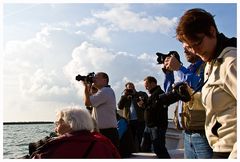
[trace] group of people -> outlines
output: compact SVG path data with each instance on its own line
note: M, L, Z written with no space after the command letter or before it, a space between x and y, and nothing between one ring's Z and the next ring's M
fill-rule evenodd
M237 90L236 86L237 82L237 57L236 38L228 38L218 31L212 14L202 9L197 8L186 11L180 19L176 29L176 37L182 43L187 61L191 64L185 68L180 61L173 55L167 57L164 61L163 71L165 76L164 85L164 90L157 83L157 79L151 76L147 76L143 81L144 86L148 93L136 90L133 82L125 83L125 89L118 103L116 103L115 93L109 84L109 76L104 72L100 72L95 75L93 79L93 85L83 80L84 92L84 104L90 110L94 109L96 117L93 119L88 111L83 109L67 109L60 111L57 115L56 130L58 136L50 138L40 147L33 152L31 158L119 158L125 155L131 156L131 151L153 152L160 158L171 158L165 145L166 143L165 138L168 125L168 106L173 103L178 102L175 115L179 117L179 126L184 132L184 158L237 158L237 112L236 108ZM203 127L195 128L186 127L184 122L181 121L184 110L193 99L199 101L203 115L202 119ZM132 134L124 137L131 138L131 142L122 143L123 131ZM135 147L125 154L123 147L128 144ZM116 111L116 107L123 111L123 118L118 115ZM175 74L178 74L180 79L180 85L175 80ZM187 92L193 92L186 97Z

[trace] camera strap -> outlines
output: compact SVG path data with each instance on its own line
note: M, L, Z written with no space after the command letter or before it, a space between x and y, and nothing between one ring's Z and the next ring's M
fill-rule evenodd
M208 76L206 80L203 84L198 87L197 88L193 93L191 96L192 96L198 92L207 82L209 78L211 73L212 73L213 65L214 67L215 63L219 64L220 62L220 65L223 61L222 58L217 58L219 59L214 59L211 63L211 64L206 74Z
M207 82L208 81L208 77L207 79L204 83L197 87L197 89L193 92L191 96L195 95Z

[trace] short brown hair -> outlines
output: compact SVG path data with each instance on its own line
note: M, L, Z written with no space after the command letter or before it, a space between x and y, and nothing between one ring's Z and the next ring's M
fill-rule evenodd
M176 29L176 36L179 41L184 41L186 37L194 41L198 41L199 39L197 35L197 34L202 33L206 34L207 36L211 36L210 29L211 26L215 27L215 28L218 33L217 27L214 20L214 16L212 15L208 12L203 9L199 8L193 8L195 9L191 9L185 12L183 16L181 17Z
M151 76L147 76L144 80L144 81L148 81L149 83L153 83L157 84L157 82L156 78Z
M125 85L126 88L128 85L133 85L133 86L135 85L131 82L127 82Z

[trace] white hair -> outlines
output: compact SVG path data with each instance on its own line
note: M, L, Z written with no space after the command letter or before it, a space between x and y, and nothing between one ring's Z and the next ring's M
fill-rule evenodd
M94 126L92 118L88 110L81 108L65 108L67 109L60 110L57 114L58 117L63 119L65 123L66 123L70 126L73 131L86 130L92 131L94 128Z

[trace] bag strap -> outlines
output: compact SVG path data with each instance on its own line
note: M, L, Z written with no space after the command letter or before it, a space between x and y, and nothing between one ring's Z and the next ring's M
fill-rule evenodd
M191 96L192 96L198 92L207 82L209 78L211 73L212 73L213 67L215 63L222 62L220 58L218 59L216 59L212 61L210 66L207 72L207 76L208 76L204 83L197 87L197 88L193 93Z
M93 141L92 141L87 149L83 155L82 158L87 158L93 147L96 142L95 140Z
M191 95L192 96L196 94L207 82L208 81L208 77L207 80L202 84L198 87L197 88Z

